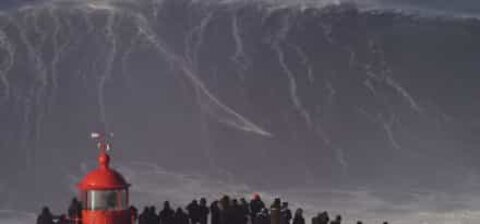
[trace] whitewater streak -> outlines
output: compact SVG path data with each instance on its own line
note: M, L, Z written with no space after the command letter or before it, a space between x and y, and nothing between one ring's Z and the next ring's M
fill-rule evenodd
M32 95L41 96L48 96L50 100L54 95L46 94L55 92L58 78L57 67L59 62L69 48L75 47L77 37L69 36L61 41L59 40L64 33L76 28L70 25L68 19L59 18L62 13L82 13L88 28L87 33L93 32L96 28L91 19L92 14L100 13L107 17L107 21L102 29L105 44L104 55L105 61L93 71L98 75L98 96L99 118L107 130L109 125L104 96L105 86L111 78L113 63L120 54L118 44L118 26L122 19L130 20L137 30L130 42L131 46L123 53L122 61L124 66L137 43L146 40L155 48L162 58L173 64L187 76L194 86L200 90L199 94L203 95L205 111L210 112L212 116L224 123L241 130L265 136L272 136L272 134L252 122L222 102L217 97L213 95L195 73L196 55L195 49L201 42L201 37L193 47L192 52L187 52L186 57L174 54L164 43L152 27L151 20L157 15L139 11L147 2L129 1L51 1L22 7L18 10L2 13L4 26L13 25L19 32L21 43L26 46L27 53L34 66L38 87ZM12 93L10 86L8 72L15 63L15 52L17 48L14 40L1 29L0 36L0 46L2 50L8 52L7 57L0 65L0 80L3 87L3 98L8 98ZM42 58L47 41L52 41L53 58L49 59ZM49 18L50 27L40 27L42 22L39 17L46 14ZM27 37L28 27L32 27L34 32L38 35L35 39ZM192 31L192 34L203 31L202 23ZM42 98L36 98L35 103L41 108ZM44 115L39 111L37 120Z
M2 56L0 63L0 103L13 100L16 110L22 113L21 133L20 141L29 151L28 163L35 161L34 148L29 148L27 142L31 139L38 139L42 119L46 114L58 93L59 67L67 56L72 57L71 49L82 48L85 43L81 36L75 36L75 30L85 28L82 32L89 34L99 34L95 40L102 44L98 51L98 56L89 61L88 68L72 71L72 75L79 76L86 80L93 75L97 80L95 88L97 99L99 120L109 129L109 113L105 100L105 90L114 73L116 62L120 61L120 70L128 81L136 78L128 73L129 62L138 48L151 47L158 55L158 61L166 61L192 84L202 111L217 121L236 129L261 136L271 137L275 134L257 124L221 100L219 96L213 93L199 75L199 52L208 28L216 18L214 13L206 13L189 31L183 40L185 50L177 53L162 37L162 33L155 26L163 1L147 0L114 1L96 0L79 1L45 1L3 12L0 16L0 49ZM283 22L281 29L276 30L268 40L280 70L280 75L285 78L289 101L309 129L313 130L327 146L334 151L335 159L345 170L349 167L348 158L342 147L336 145L324 125L319 112L333 103L338 93L342 91L331 78L336 75L335 71L327 71L322 74L315 70L315 61L311 61L305 48L290 43L288 39L293 21L288 15ZM324 37L330 45L339 46L350 58L348 66L364 71L362 85L371 93L371 97L388 105L384 100L381 89L386 87L396 93L413 113L424 113L421 103L396 79L387 62L381 48L377 46L374 40L370 40L370 51L378 58L379 69L372 64L361 61L352 47L336 40L332 33L332 25L327 22L319 21ZM231 32L225 32L233 38L234 49L229 59L236 64L239 76L245 76L253 61L246 49L245 37L242 32L242 19L236 11L236 6L241 1L186 1L192 7L200 7L206 3L225 4L233 13L231 19ZM401 138L397 138L395 132L400 120L394 111L378 112L371 112L366 108L358 108L360 114L364 115L384 132L385 141L395 150L404 150ZM318 84L323 90L325 103L309 107L301 93L302 88L300 76L304 75L311 85ZM27 86L17 86L11 81L16 78L11 71L19 67L24 67L35 81ZM269 5L263 22L283 7L289 7L294 1L286 1L275 6ZM305 66L304 74L297 74L289 61L290 56ZM125 25L131 28L132 35L122 35L121 29ZM69 17L73 15L80 17L84 27L77 28L79 22ZM315 1L324 6L339 1ZM305 163L305 173L309 177L311 172L309 165ZM305 8L310 7L307 1L296 1ZM101 17L106 21L97 24L93 17ZM27 58L21 58L21 52L26 52ZM211 152L207 150L207 156L211 157ZM293 13L303 13L302 9ZM121 43L128 43L125 47ZM287 53L294 51L293 55Z
M12 99L24 107L23 114L21 141L28 154L27 165L35 161L35 149L25 144L32 140L38 140L42 124L42 120L55 100L57 93L59 76L58 71L64 59L70 56L73 49L80 49L90 44L74 33L78 27L78 21L70 17L80 17L87 35L97 35L94 40L99 43L98 59L89 59L85 67L71 72L87 81L93 75L96 80L98 118L104 129L108 132L111 126L105 99L105 90L117 66L127 81L136 78L128 73L129 62L136 50L148 44L158 55L158 60L168 62L174 70L186 77L194 88L201 111L217 121L235 129L267 137L273 137L274 133L270 132L228 105L212 92L200 77L199 51L203 44L207 29L217 18L215 11L208 8L210 4L219 4L230 12L231 37L234 45L230 60L234 65L240 80L244 80L247 72L255 59L251 58L245 50L246 43L242 34L241 15L236 11L247 2L231 1L178 1L203 13L200 19L193 24L183 38L184 51L178 51L164 41L162 30L158 30L155 26L159 19L159 11L167 1L147 0L109 0L69 1L52 0L24 6L1 14L0 49L5 55L0 65L0 83L3 102ZM307 108L301 93L304 86L299 83L297 71L292 70L289 60L297 60L306 67L303 72L312 89L319 82L325 93L326 103L315 106L323 110L332 104L337 92L336 85L331 79L335 72L319 75L308 55L302 47L289 42L289 36L295 21L295 16L305 11L299 5L310 6L311 2L301 1L291 11L292 15L282 17L281 27L273 32L266 40L277 57L277 64L288 82L286 86L292 106L304 122L306 127L315 133L326 147L333 151L338 164L345 168L348 164L341 147L331 140L331 134L324 127L324 121L313 114L317 112L315 108ZM371 63L362 62L357 56L357 52L350 46L337 41L332 35L332 25L327 22L319 21L324 36L330 45L338 46L350 56L349 66L364 71L364 87L373 93L372 98L381 101L384 97L376 91L377 86L386 86L392 90L417 113L422 113L422 109L413 96L396 80L385 59L381 48L376 48L375 40L371 40L371 50L378 59L382 68L377 68ZM393 149L400 149L402 144L396 138L394 129L396 122L394 112L388 111L384 114L378 114L374 122L385 132L385 138ZM25 87L12 87L10 70L22 64L31 70L34 81L25 93ZM292 4L285 2L274 3L267 1L253 3L260 7L264 7L263 24L273 15ZM340 3L336 1L318 1L316 7ZM26 62L19 62L17 52L26 52ZM131 27L129 35L122 34L124 27ZM19 36L12 36L12 26ZM93 20L100 17L106 21L100 22ZM389 102L383 102L387 107Z

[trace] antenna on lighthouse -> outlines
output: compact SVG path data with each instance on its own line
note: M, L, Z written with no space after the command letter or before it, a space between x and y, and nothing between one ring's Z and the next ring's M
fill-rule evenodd
M95 140L97 143L97 148L101 150L102 151L107 152L111 150L111 140L114 136L114 134L113 133L109 133L108 135L96 132L92 132L91 134L91 138Z

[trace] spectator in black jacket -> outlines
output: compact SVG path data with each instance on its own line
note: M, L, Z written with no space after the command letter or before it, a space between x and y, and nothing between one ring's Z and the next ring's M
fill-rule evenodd
M303 210L299 208L299 209L296 210L295 213L293 220L293 223L291 224L305 224L305 220L303 216Z
M187 214L180 208L178 208L175 214L174 221L175 219L175 224L189 224L189 218L188 214Z
M245 198L241 198L240 200L240 204L242 216L242 220L241 224L247 224L250 217L250 212L248 203Z
M211 224L220 224L221 215L220 213L220 209L218 203L220 202L216 201L213 201L210 206L211 216Z
M280 223L283 224L290 224L292 218L292 214L290 209L289 209L287 201L282 203L281 212L281 216Z
M41 214L37 217L37 224L54 224L53 221L53 216L50 211L48 207L43 207L42 210Z
M250 209L252 216L252 218L256 216L264 207L265 209L265 205L264 203L261 199L259 194L254 194L254 195L251 201L250 202Z
M192 200L192 202L188 205L187 205L186 209L187 209L190 220L190 224L199 224L200 222L200 209L197 200Z
M139 216L138 221L139 224L148 224L148 218L149 208L146 206L145 206L142 212Z
M76 197L74 197L71 202L68 209L68 218L74 222L72 223L79 223L78 221L80 220L81 216L82 206L80 202L78 201Z
M164 202L164 207L159 213L160 224L174 224L174 218L175 212L170 206L169 200Z
M207 206L207 202L205 198L201 198L200 200L200 204L198 210L199 208L199 218L200 224L207 224L208 220L209 208Z

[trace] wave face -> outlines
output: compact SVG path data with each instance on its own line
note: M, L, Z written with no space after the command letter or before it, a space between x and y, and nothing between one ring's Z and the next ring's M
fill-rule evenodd
M5 9L0 18L0 192L4 199L0 205L6 208L36 209L43 203L64 207L74 184L84 172L94 166L96 152L86 136L92 130L114 131L117 137L113 153L117 164L135 161L154 163L174 172L199 172L214 179L225 179L273 192L299 187L370 191L383 200L395 201L433 192L452 194L474 194L478 185L478 156L480 121L478 117L480 106L475 102L480 82L478 78L480 51L480 23L475 19L419 16L383 10L366 10L353 4L332 4L319 7L280 6L264 2L205 2L182 0L159 1L43 1ZM457 209L456 204L441 209Z

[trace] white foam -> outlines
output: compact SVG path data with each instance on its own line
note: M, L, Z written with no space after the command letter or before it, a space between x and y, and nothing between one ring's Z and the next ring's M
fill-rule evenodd
M217 199L224 195L229 195L233 197L244 197L248 199L253 192L259 192L267 205L271 203L274 197L280 197L288 201L292 209L303 208L308 222L313 215L324 210L328 211L332 217L337 214L342 215L346 223L355 223L358 219L368 223L380 223L384 221L395 224L467 224L480 223L480 204L476 203L480 196L455 195L438 192L421 192L404 193L410 199L400 202L396 202L379 197L372 191L363 189L353 190L336 190L316 188L267 189L254 187L239 180L226 180L215 178L200 174L189 174L169 171L156 164L140 162L135 162L120 166L121 171L133 185L131 195L133 203L139 206L152 205L160 206L164 200L170 200L174 206L184 206L194 198L206 197L210 201ZM455 205L458 201L459 207L449 208L451 203Z
M27 212L12 210L0 210L0 223L3 224L34 224L35 222L35 218L36 218L35 214Z

